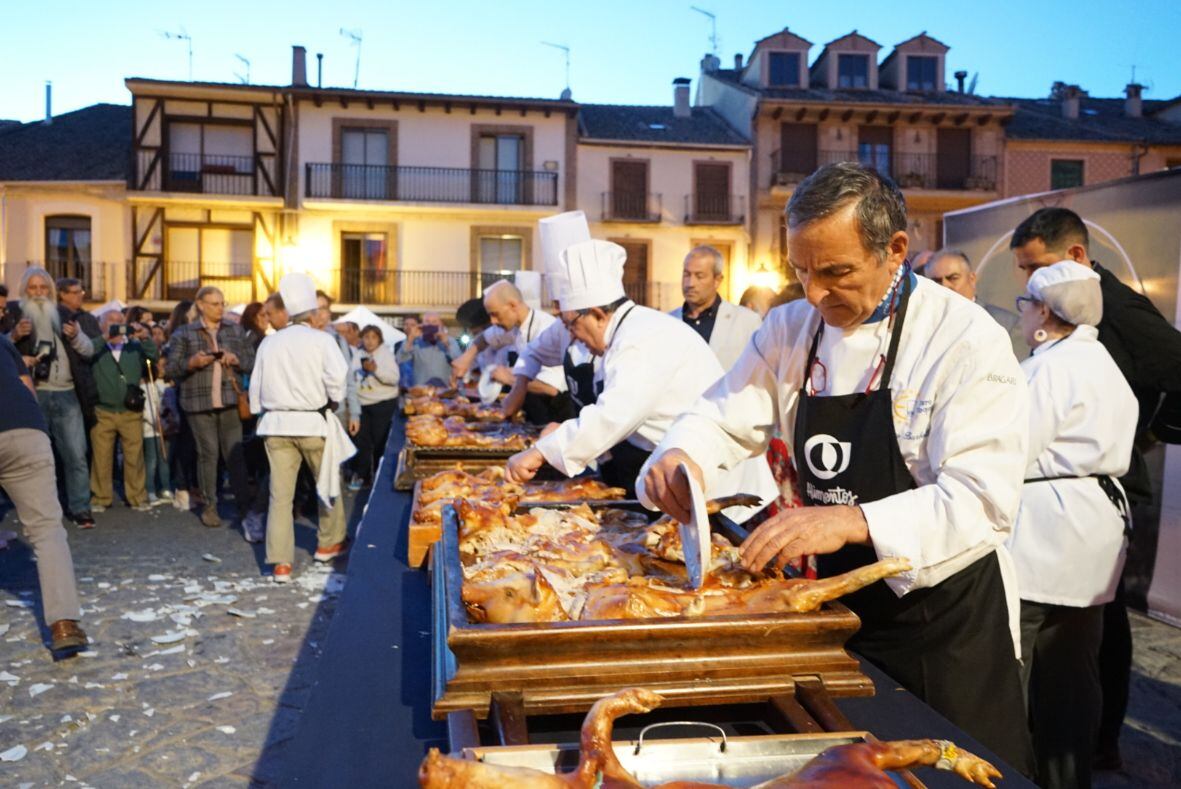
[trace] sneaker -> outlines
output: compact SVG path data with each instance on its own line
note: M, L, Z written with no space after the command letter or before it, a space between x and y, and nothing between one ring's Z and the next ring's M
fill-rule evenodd
M149 512L152 510L153 506L150 501L144 503L131 506L131 509L137 512Z
M291 579L292 567L288 564L279 564L274 567L272 578L274 583L285 584L290 583Z
M260 543L264 540L265 532L265 521L261 513L250 512L242 520L242 527L244 539L249 543L255 544Z
M347 485L348 490L352 492L357 492L361 490L363 486L363 481L360 475L353 475L350 479Z
M314 560L318 562L329 562L343 555L347 550L347 540L334 545L317 549L314 555Z
M202 524L210 528L222 527L223 523L214 507L208 506L202 511L201 518Z
M100 513L104 512L108 509L108 505L104 505L96 502L92 502L90 512L95 513Z
M161 504L168 504L173 503L174 499L172 491L166 490L159 493L158 499Z
M187 511L191 508L189 491L185 490L177 490L173 502L173 506L180 511Z
M90 511L73 515L72 519L80 529L92 529L96 527L96 523Z

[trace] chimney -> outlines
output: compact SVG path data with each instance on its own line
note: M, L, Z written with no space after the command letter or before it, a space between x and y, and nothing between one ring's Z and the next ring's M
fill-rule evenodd
M1125 115L1130 118L1137 118L1142 117L1142 102L1141 95L1144 86L1136 83L1129 83L1125 89L1126 96L1125 105Z
M718 71L720 67L720 60L716 55L710 54L706 54L700 62L701 71L704 73L714 73Z
M734 67L735 71L742 71L743 67L743 53L736 53L734 57Z
M52 110L52 83L47 80L45 87L45 115L44 124L49 125L53 123Z
M689 78L677 78L673 80L674 90L674 116L678 118L687 118L691 116L691 110L689 100L689 88L691 81Z
M1061 110L1063 118L1070 119L1078 119L1080 108L1080 98L1082 92L1078 85L1063 85L1060 93L1061 101Z
M969 73L965 70L959 70L953 73L957 83L957 93L963 94L965 90L965 80Z
M305 47L298 45L293 45L292 68L292 78L291 85L294 87L307 87L306 60L306 51Z

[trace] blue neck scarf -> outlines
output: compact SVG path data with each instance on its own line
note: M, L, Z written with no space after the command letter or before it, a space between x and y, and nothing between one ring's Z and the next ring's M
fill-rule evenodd
M878 322L888 317L896 296L900 291L900 287L903 282L908 283L908 289L912 294L917 284L917 277L912 270L909 262L905 262L896 273L882 300L871 315L864 321L865 325Z

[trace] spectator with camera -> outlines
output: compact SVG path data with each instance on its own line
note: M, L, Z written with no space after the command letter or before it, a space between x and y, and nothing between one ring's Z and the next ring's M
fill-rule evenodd
M179 387L180 404L186 415L196 443L198 482L204 502L201 520L206 527L218 527L223 525L217 510L219 457L225 462L238 509L242 511L251 500L242 451L242 424L237 405L239 388L235 376L249 372L253 368L254 350L237 324L224 320L225 298L219 288L204 285L196 294L197 320L176 329L171 338L166 370Z
M98 394L96 406L96 423L91 432L93 458L91 473L92 511L102 512L113 504L112 468L114 461L116 436L122 443L124 492L128 503L134 510L143 511L150 509L145 488L144 445L142 421L146 398L139 382L146 374L147 363L158 359L158 350L147 327L139 323L127 324L121 311L111 310L103 314L102 327L106 343L94 354L91 362Z
M71 306L76 301L80 307L82 296L80 286L70 288L71 293L59 307L57 287L48 272L41 268L28 267L21 278L17 302L7 304L6 314L13 327L9 336L33 375L38 403L47 422L53 448L61 464L67 509L72 520L83 528L93 528L94 521L90 508L90 492L84 412L92 410L94 400L93 381L88 362L94 354L96 346L79 320L78 310Z
M430 312L423 314L421 324L411 325L407 320L406 329L406 338L396 356L398 362L412 362L412 379L416 385L424 385L447 386L451 378L451 362L460 356L460 351L457 341L449 337L447 330L438 313Z

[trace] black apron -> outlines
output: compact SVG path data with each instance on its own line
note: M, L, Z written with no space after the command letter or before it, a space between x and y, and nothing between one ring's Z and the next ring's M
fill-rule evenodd
M912 591L899 599L883 580L841 600L861 618L861 629L848 641L849 648L877 665L906 688L1024 773L1032 770L1032 751L1025 719L1018 664L1013 649L1003 583L996 554L991 553L936 586ZM796 414L793 452L805 506L870 503L917 487L898 446L889 386L912 287L903 275L900 298L885 358L880 360L880 384L877 390L837 396L818 396L807 393L824 325L819 326L812 342ZM816 557L820 576L828 577L878 560L871 546L848 545L834 554Z

